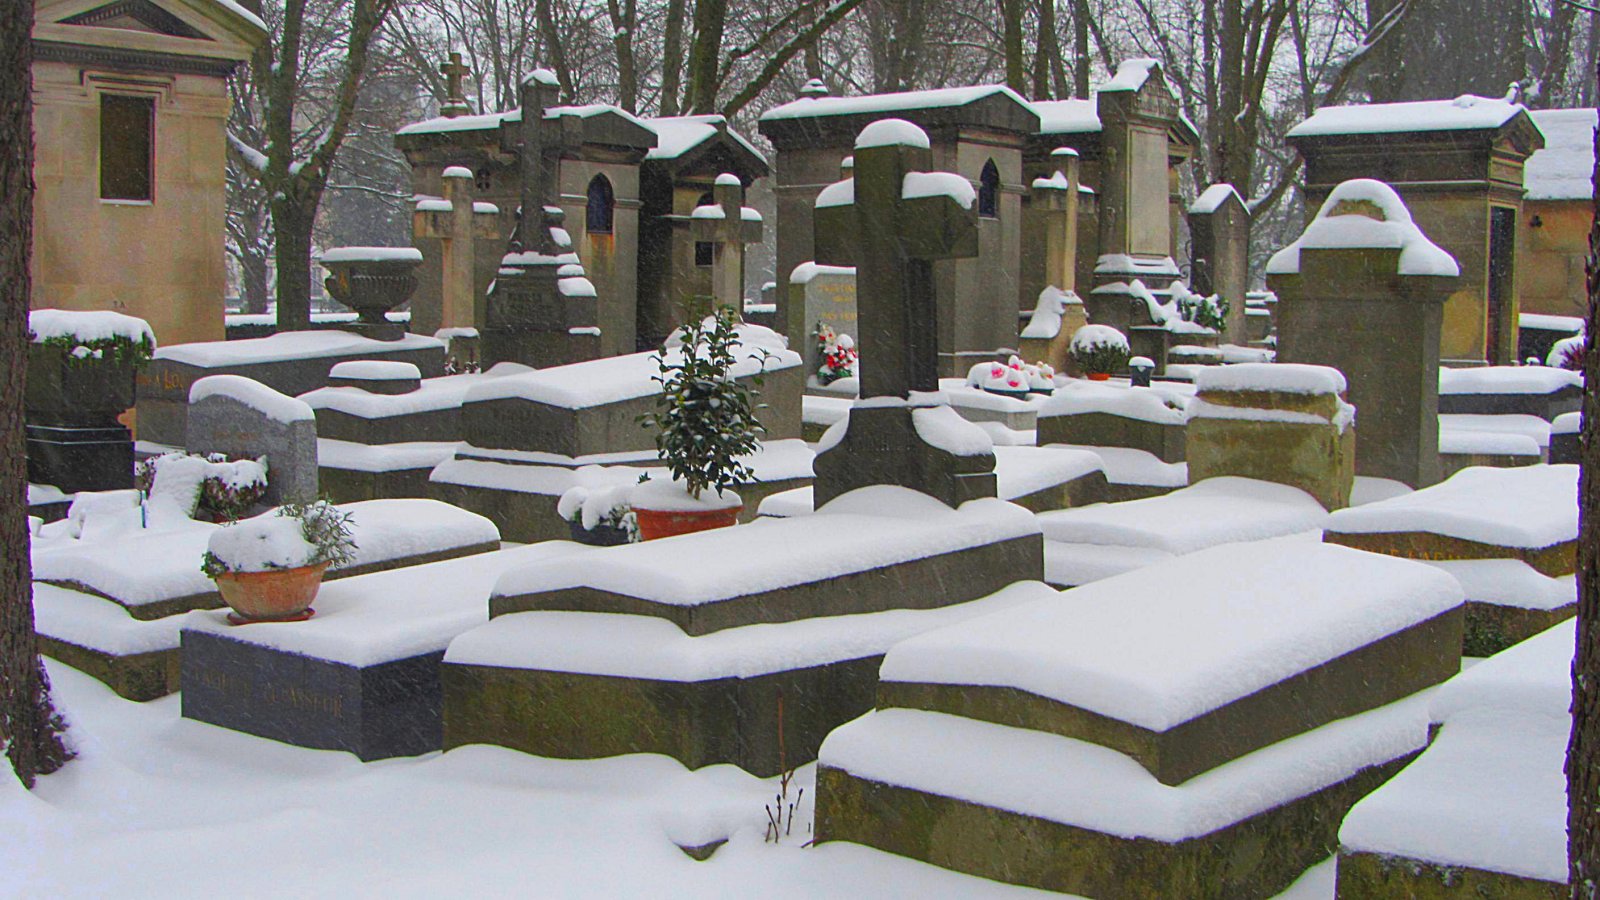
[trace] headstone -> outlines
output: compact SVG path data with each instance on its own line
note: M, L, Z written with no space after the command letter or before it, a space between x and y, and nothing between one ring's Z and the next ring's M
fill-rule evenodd
M314 413L306 403L282 394L258 382L240 376L220 375L201 379L191 388L184 446L193 453L222 453L231 456L256 458L265 457L268 468L268 488L264 500L269 504L312 502L318 497L317 436Z
M716 306L733 306L736 310L742 306L744 275L744 245L762 241L762 220L757 210L744 206L744 189L737 175L723 173L718 176L713 187L713 204L699 207L692 212L691 235L694 240L712 245L712 298Z
M564 213L554 202L554 171L560 148L569 142L563 127L544 121L544 109L554 104L558 88L553 73L538 69L520 85L521 116L501 122L501 149L517 153L521 186L519 219L487 301L482 352L486 365L510 361L532 366L550 366L597 358L601 347L597 294L587 277L563 225Z
M790 303L801 305L805 311L805 335L803 343L807 379L815 378L822 363L822 348L817 338L819 327L825 325L837 335L848 335L854 340L858 333L856 273L854 267L823 266L813 263L803 263L789 277Z
M961 419L938 394L939 307L933 275L934 260L976 256L978 251L977 198L969 181L954 173L933 172L927 133L905 120L883 119L865 127L856 140L853 178L831 186L818 195L814 239L819 264L856 266L860 332L855 339L861 355L860 399L815 460L817 506L851 490L871 484L897 484L927 493L954 507L975 497L995 497L993 445L978 427Z
M461 166L449 166L442 173L443 199L424 199L417 201L413 218L413 237L439 240L442 249L440 306L438 310L420 310L413 304L413 328L422 333L433 333L442 328L471 328L477 324L477 298L474 285L475 245L478 240L499 240L499 208L493 204L474 202L473 171Z
M1128 288L1135 280L1164 284L1181 276L1172 256L1172 225L1169 205L1168 134L1180 115L1176 98L1166 81L1159 63L1151 59L1124 60L1117 72L1096 94L1097 114L1103 125L1101 173L1098 202L1099 254L1095 268L1096 289L1086 297L1090 321L1127 331L1132 324L1130 308L1134 300Z
M1196 375L1197 396L1188 409L1186 451L1191 483L1218 476L1237 476L1291 485L1309 493L1329 511L1349 505L1356 456L1355 409L1344 401L1345 379L1339 372L1322 366L1252 363L1205 368Z
M1422 234L1395 190L1380 182L1362 179L1340 184L1299 239L1273 256L1267 270L1269 287L1278 295L1279 361L1329 366L1343 372L1349 384L1349 399L1361 412L1361 444L1355 474L1393 479L1420 488L1439 479L1438 375L1443 304L1455 285L1459 269L1454 259Z
M32 484L53 486L66 493L132 488L134 447L131 432L117 418L135 403L137 363L135 357L155 350L154 334L145 320L113 312L42 309L28 313L25 384L10 387L22 395L25 422L28 481Z
M1242 198L1231 185L1218 184L1206 189L1189 209L1188 220L1191 242L1191 288L1201 296L1219 295L1228 302L1227 326L1222 339L1229 343L1243 345L1251 338L1246 326L1246 297L1249 281L1248 263L1251 215Z

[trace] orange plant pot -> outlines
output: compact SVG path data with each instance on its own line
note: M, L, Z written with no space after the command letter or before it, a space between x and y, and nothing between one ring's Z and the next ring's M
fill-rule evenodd
M323 575L329 564L323 563L290 569L278 569L256 572L229 572L218 575L215 580L224 600L235 612L230 618L236 625L251 622L294 621L310 618L310 606L318 591Z
M1086 375L1087 379L1093 381L1108 381L1111 377L1110 373L1096 372L1091 372Z
M742 505L724 509L685 511L652 510L634 507L641 540L651 540L736 525L738 513L742 510Z

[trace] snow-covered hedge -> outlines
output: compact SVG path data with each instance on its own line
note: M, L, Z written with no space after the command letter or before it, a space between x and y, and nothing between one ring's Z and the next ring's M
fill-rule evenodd
M39 309L29 312L28 334L30 342L57 349L70 360L85 362L107 360L120 364L130 363L141 365L150 359L157 347L153 331L145 320L111 311L82 311L51 309Z
M1112 373L1124 367L1129 359L1131 349L1127 339L1120 331L1109 326L1090 324L1079 328L1074 334L1069 347L1070 355L1084 373Z

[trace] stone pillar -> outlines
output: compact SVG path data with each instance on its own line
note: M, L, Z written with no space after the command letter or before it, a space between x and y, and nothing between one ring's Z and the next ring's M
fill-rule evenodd
M1172 237L1168 163L1169 133L1179 115L1176 99L1155 60L1137 59L1124 61L1113 78L1096 93L1097 112L1103 125L1098 214L1100 254L1095 267L1095 288L1085 299L1090 321L1125 329L1132 296L1125 286L1135 280L1162 286L1181 275L1170 254Z
M982 431L959 417L938 394L938 299L932 262L978 255L976 197L969 180L953 173L932 171L927 133L905 120L886 119L865 127L856 141L853 178L831 186L819 194L813 222L818 264L856 266L861 392L847 419L824 436L827 447L815 458L815 502L818 507L848 490L875 484L900 485L927 493L950 505L996 494L992 445Z
M1231 185L1219 184L1206 189L1189 209L1188 218L1191 240L1191 289L1203 296L1219 295L1228 302L1227 328L1222 338L1223 342L1244 345L1248 342L1245 320L1246 295L1248 288L1248 258L1251 216L1243 200Z
M714 204L697 208L691 214L691 233L694 241L711 243L713 247L712 280L714 305L719 306L731 305L736 311L743 308L744 260L743 245L762 241L762 222L756 210L743 206L744 188L737 176L725 173L718 176L713 187Z
M1275 254L1268 265L1268 286L1278 294L1278 361L1332 366L1345 374L1349 384L1348 396L1360 412L1361 444L1356 461L1356 474L1397 480L1419 489L1439 481L1438 392L1442 306L1459 280L1456 260L1425 237L1392 187L1366 179L1339 184L1299 240Z
M1080 161L1078 152L1070 148L1059 148L1052 152L1052 158L1058 167L1051 177L1034 179L1029 206L1043 218L1045 284L1069 293L1076 290L1076 257L1080 179Z

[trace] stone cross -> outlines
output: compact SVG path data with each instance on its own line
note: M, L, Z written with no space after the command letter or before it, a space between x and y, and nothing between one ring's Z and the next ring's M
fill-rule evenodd
M732 305L736 309L742 309L744 269L744 244L759 243L763 236L763 226L758 213L744 205L744 189L737 176L725 173L717 177L713 190L713 204L696 208L691 215L691 231L694 241L711 243L713 248L712 281L714 306Z
M445 99L440 108L441 115L447 118L454 118L471 112L471 108L464 95L463 78L470 74L470 69L462 62L462 54L458 51L451 51L446 62L440 65L440 71L446 78L447 86Z
M556 160L547 158L548 151L561 145L559 126L544 121L544 109L555 104L559 92L554 76L545 70L536 70L520 86L521 111L518 120L502 122L500 136L501 149L518 154L521 191L517 227L512 239L512 252L537 252L552 256L560 253L549 233L549 216L554 211L559 215L558 208L553 206Z
M500 240L498 209L491 204L474 202L474 174L466 167L450 166L442 174L443 203L420 201L413 219L413 237L440 239L442 251L442 283L438 327L477 327L475 279L475 243L480 240Z
M931 155L925 133L920 144L897 143L862 147L860 141L919 129L900 120L884 120L863 129L853 160L853 178L825 190L819 197L815 220L815 252L819 265L857 266L858 326L857 345L861 354L861 397L908 396L911 391L937 392L937 308L934 295L933 263L937 260L978 256L978 238L975 202L965 205L947 193L923 191L951 178L970 183L951 173L930 173Z
M952 506L995 493L993 449L980 429L960 418L938 395L938 311L933 265L936 260L978 256L976 194L970 181L954 173L932 172L927 133L904 120L888 119L868 125L857 138L852 179L831 185L818 196L814 222L817 263L856 267L860 396L846 420L823 441L832 444L816 457L814 499L818 506L849 490L876 484L902 485L931 495Z

